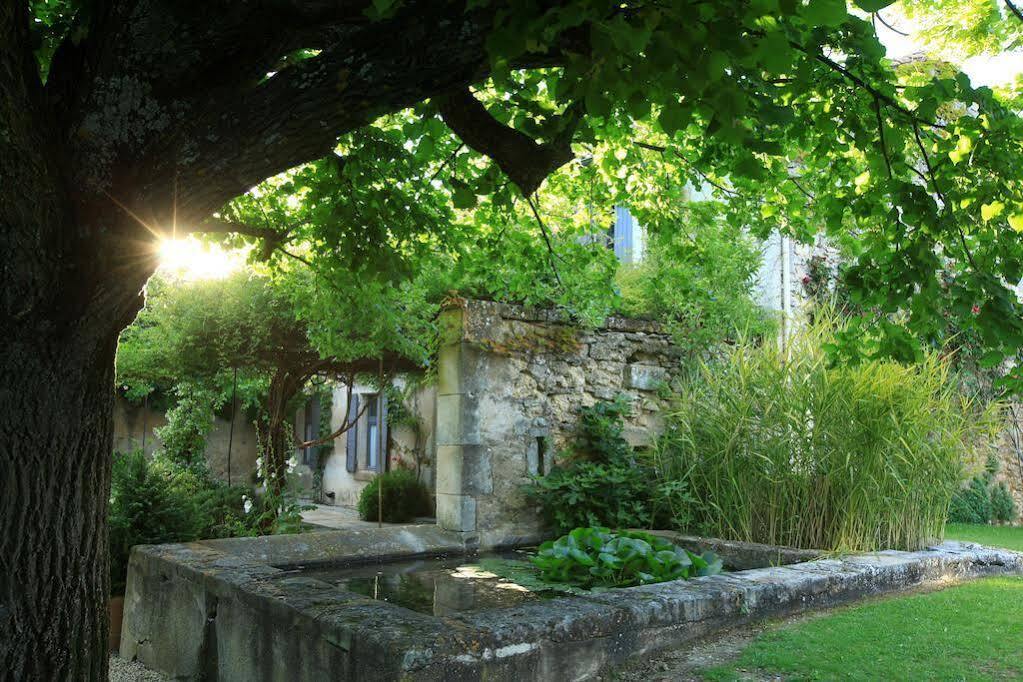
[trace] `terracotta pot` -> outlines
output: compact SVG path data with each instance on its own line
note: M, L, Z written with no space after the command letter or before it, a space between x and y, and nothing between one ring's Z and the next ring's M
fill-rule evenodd
M109 638L108 642L110 652L117 652L119 649L123 612L124 596L115 596L110 598L109 603Z

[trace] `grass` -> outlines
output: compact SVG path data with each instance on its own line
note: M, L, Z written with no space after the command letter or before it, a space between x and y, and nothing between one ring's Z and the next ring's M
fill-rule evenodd
M740 343L727 350L721 360L705 364L681 387L674 408L665 413L666 428L654 451L662 480L685 483L692 499L681 500L672 511L678 525L699 528L703 534L726 539L839 551L869 551L881 548L920 549L922 539L936 537L943 528L950 498L960 483L965 443L980 443L993 424L991 410L978 417L976 406L964 402L943 359L934 352L913 366L882 360L835 366L828 349L845 328L833 325L826 315L804 328L784 346L779 343Z
M1018 551L1023 551L1023 527L1013 526L999 526L951 523L946 525L945 539L949 540L968 541L988 546L1005 548Z
M1023 578L992 578L952 587L941 591L881 600L839 610L833 614L771 630L756 638L732 664L704 671L707 680L748 680L747 670L788 680L982 680L1017 679L1023 676L1023 617Z

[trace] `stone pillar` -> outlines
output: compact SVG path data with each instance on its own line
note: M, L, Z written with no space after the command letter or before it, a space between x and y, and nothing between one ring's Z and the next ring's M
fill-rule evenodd
M445 309L440 316L440 346L438 356L438 372L436 442L436 489L438 525L447 530L471 533L477 532L477 496L493 492L488 455L482 445L478 415L478 400L485 377L479 366L484 361L479 350L466 341L464 330L466 311L459 307Z

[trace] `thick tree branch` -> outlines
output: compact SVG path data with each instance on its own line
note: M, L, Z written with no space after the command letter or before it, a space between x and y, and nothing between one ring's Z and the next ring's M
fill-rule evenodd
M262 227L230 220L210 217L194 229L194 231L211 234L238 234L252 237L276 244L280 243L289 237L287 231L281 231L268 227Z
M355 33L314 58L298 63L250 90L231 98L155 149L141 164L160 168L149 182L149 193L166 192L167 176L179 172L183 214L198 221L230 199L269 176L331 152L338 136L360 128L381 115L406 108L441 92L464 86L484 76L488 59L483 45L492 21L486 13L456 11L446 5L408 3L400 15ZM438 41L433 27L441 23L460 36L460 41Z
M514 128L504 125L492 117L481 102L472 95L467 87L441 96L435 100L444 122L470 147L492 159L519 188L525 197L530 197L548 175L572 159L571 138L581 118L581 106L573 105L565 112L562 130L552 141L542 144Z

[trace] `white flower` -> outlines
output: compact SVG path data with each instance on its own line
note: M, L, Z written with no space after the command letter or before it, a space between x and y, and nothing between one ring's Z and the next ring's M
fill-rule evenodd
M257 470L261 470L262 468L262 459L261 457L257 457L255 464Z
M288 468L287 469L288 473L292 473L297 465L297 460L295 456L293 456L287 460L287 464Z
M247 497L249 496L243 496L243 508L245 513L248 514L252 509L253 505L252 500Z

